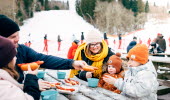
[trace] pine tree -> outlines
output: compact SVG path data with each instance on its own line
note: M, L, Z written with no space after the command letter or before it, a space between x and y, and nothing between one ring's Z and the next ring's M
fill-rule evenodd
M145 12L148 13L149 11L149 5L148 0L145 5Z
M131 7L130 2L132 1L130 0L122 0L122 3L125 8L130 9Z
M133 13L134 11L134 16L137 16L138 10L138 6L137 5L138 1L136 0L132 0L132 6L131 6Z
M80 7L82 7L80 5L80 1L78 0L76 0L76 11L79 15L83 17L82 14Z
M45 10L49 10L49 5L48 0L45 0Z
M94 19L94 12L96 0L80 0L82 1L77 0L76 3L76 10L79 15L83 17L89 18L90 16L90 20L91 18Z
M142 0L138 0L138 5L137 3L138 7L138 12L140 13L145 11L144 2L143 4Z
M67 1L67 9L69 9L69 1Z
M106 1L110 2L114 0L99 0L102 1Z

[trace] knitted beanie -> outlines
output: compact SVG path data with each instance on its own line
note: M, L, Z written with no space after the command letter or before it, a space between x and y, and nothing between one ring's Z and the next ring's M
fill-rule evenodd
M157 36L163 35L161 33L157 33Z
M78 40L74 40L73 42L77 44L81 41Z
M115 55L110 56L108 62L107 60L107 65L111 65L116 69L116 73L120 73L122 64L122 61L120 57L119 58L120 54L121 53L118 53Z
M16 55L17 54L14 44L9 40L8 39L1 36L0 37L0 68L1 68L7 65Z
M86 39L86 43L88 44L94 42L102 42L102 40L101 33L95 30L90 30L92 31L89 31L85 39Z
M147 46L144 44L138 44L134 46L128 53L127 58L129 58L142 64L144 64L148 62L149 51L148 50Z
M4 37L8 37L14 33L20 30L18 25L13 21L4 15L1 15L0 13L0 35Z

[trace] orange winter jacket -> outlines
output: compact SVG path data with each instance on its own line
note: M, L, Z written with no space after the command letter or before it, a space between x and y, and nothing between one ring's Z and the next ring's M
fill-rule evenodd
M118 78L122 78L124 77L120 74L121 72L122 73L121 71L120 73L118 74L116 74L112 75L108 73L103 74L102 78L100 78L98 85L99 87L112 91L112 92L120 94L122 92L119 90L113 85L105 82L103 79L104 76L107 75L111 76L117 79Z
M69 49L67 56L68 59L73 59L77 48L78 48L78 45L77 44L73 42L71 47Z

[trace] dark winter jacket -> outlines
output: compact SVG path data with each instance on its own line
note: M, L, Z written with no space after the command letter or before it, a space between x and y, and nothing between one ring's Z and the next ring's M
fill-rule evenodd
M151 46L153 46L149 51L150 54L163 53L164 52L160 47L155 44L157 43L151 43ZM164 56L162 55L152 55L155 56Z
M84 50L81 51L82 56L81 54L82 58L82 60L84 60L88 65L92 65L93 61L89 60L85 55ZM81 79L87 81L86 76L87 71L79 71L79 74L77 75L76 76ZM108 53L108 54L105 58L103 62L104 65L108 60L110 56L114 55L116 54L112 52L111 49L112 48L109 48Z
M44 38L45 41L47 39L47 35L45 35Z
M156 38L156 42L165 53L166 47L166 42L164 38L162 37L164 36L159 36Z
M122 35L120 33L118 36L119 41L120 40L122 40Z
M108 39L107 36L106 32L105 34L104 32L104 39Z
M24 86L23 91L27 93L33 97L34 99L35 100L39 100L40 98L40 92L38 83L38 79L36 75L28 74L27 74L24 82Z
M60 42L62 41L60 37L60 35L58 35L58 37L57 41Z
M72 65L73 61L74 60L68 59L66 59L62 58L49 55L45 55L40 53L38 53L32 49L24 45L19 44L18 46L20 46L17 49L18 53L17 54L16 68L19 74L20 74L20 78L19 78L18 82L22 83L22 82L24 79L23 71L17 66L17 64L23 63L27 63L37 61L39 60L44 61L44 65L43 63L40 67L50 69L73 69Z
M129 50L133 48L137 43L136 41L131 41L128 46L127 48L127 52L128 54Z
M84 40L84 33L82 32L81 36L81 40Z

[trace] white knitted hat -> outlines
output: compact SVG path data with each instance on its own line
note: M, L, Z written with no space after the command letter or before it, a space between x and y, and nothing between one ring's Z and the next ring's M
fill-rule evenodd
M95 30L90 30L87 34L86 38L85 39L87 44L94 42L102 42L102 40L101 33Z

